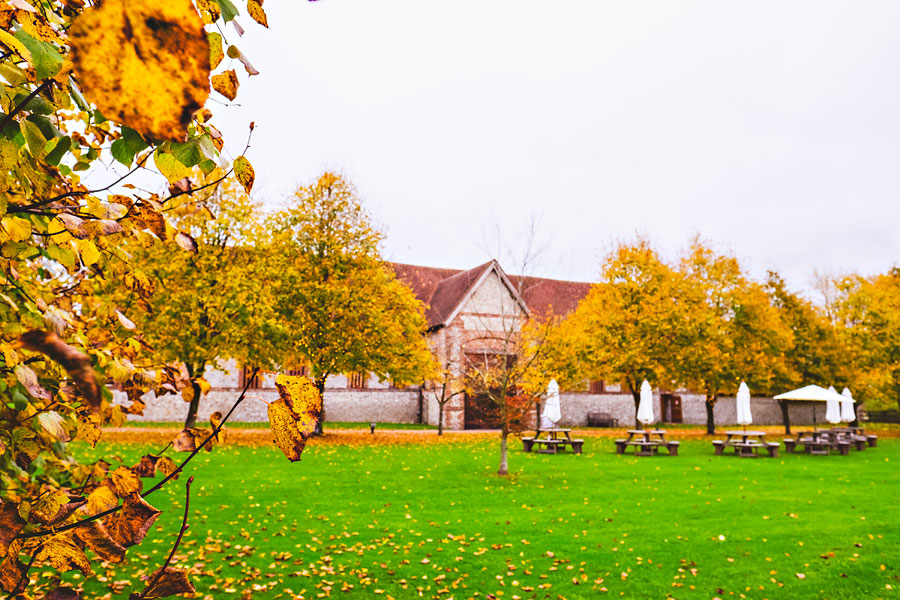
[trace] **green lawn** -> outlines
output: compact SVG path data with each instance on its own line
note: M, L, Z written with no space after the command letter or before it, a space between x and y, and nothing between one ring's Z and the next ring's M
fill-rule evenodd
M483 442L378 446L312 445L294 465L273 448L221 448L199 455L188 470L195 475L189 531L177 557L181 566L197 565L192 579L204 598L418 597L577 598L615 597L638 598L896 598L900 589L900 524L895 507L900 494L900 439L879 440L879 447L845 456L789 455L780 459L715 457L708 440L685 440L679 457L640 458L615 455L611 438L588 438L583 455L542 455L511 452L511 477L496 477L496 444ZM119 599L140 587L136 575L156 568L164 559L176 535L184 500L184 477L148 500L165 511L145 543L129 551L129 561L106 581L129 581ZM136 460L138 447L117 445L112 451L126 460Z

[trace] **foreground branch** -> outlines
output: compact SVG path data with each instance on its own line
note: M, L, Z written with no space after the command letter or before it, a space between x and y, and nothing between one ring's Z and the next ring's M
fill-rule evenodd
M185 509L182 524L177 538L169 555L162 566L157 572L153 579L149 581L142 593L138 596L138 600L143 600L147 594L157 583L164 573L174 557L175 553L183 538L184 534L188 528L188 520L190 496L190 488L194 476L190 476L186 483L186 492Z
M238 406L242 403L251 384L259 369L255 368L248 378L240 395L219 424L203 442L197 445L191 453L178 467L150 489L142 493L141 497L145 498L162 487L169 481L179 475L186 465L195 457L198 452L218 434ZM17 535L15 539L29 539L54 534L73 529L117 512L122 509L122 504L79 521L58 527Z

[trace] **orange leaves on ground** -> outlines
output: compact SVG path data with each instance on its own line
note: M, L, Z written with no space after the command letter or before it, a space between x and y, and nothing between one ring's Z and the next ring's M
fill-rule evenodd
M232 69L219 74L212 76L212 85L215 90L230 100L235 100L239 84L239 82L235 70Z
M234 160L233 166L235 175L245 191L249 194L253 186L255 179L255 172L251 164L246 158L245 156L241 155Z
M105 519L104 523L112 538L119 544L126 548L138 544L142 541L161 512L147 503L139 496L135 495L125 499L121 510L111 515Z
M121 122L151 139L181 141L186 138L186 130L194 112L203 106L209 94L209 47L201 18L190 0L169 0L165 2L151 2L147 0L106 0L101 4L88 9L75 22L70 31L76 73L85 96L94 103L105 117Z
M275 379L280 398L268 405L268 417L274 436L275 443L291 462L299 460L308 439L314 431L322 410L322 398L310 378L279 374Z
M143 593L143 598L148 599L161 598L169 596L194 592L195 588L189 581L185 570L172 567L166 567L159 579L149 588ZM159 569L150 578L151 581L158 575Z

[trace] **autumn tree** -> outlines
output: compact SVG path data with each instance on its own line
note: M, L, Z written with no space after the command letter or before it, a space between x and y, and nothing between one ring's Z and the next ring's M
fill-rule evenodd
M900 408L900 268L895 267L886 273L870 277L848 276L835 280L837 295L833 309L839 336L848 348L843 358L853 366L848 378L856 397L864 399L869 408L883 409L893 406Z
M707 434L715 434L715 406L721 394L735 394L742 379L754 390L769 389L774 375L785 360L785 354L791 342L791 334L770 302L763 287L747 277L734 257L715 253L698 238L694 240L680 264L682 288L679 296L686 320L686 334L676 352L678 359L675 364L676 380L704 394L707 420Z
M640 399L640 386L645 379L658 386L671 385L677 378L676 359L687 338L685 311L680 295L683 283L681 274L664 262L646 240L641 239L632 244L620 243L604 260L599 280L580 303L574 312L564 319L550 337L552 353L560 371L565 374L563 380L603 379L622 383L632 395L636 414Z
M285 209L271 220L274 232L272 290L282 325L277 344L286 358L296 364L308 364L320 394L324 394L326 380L331 374L370 373L401 385L421 382L430 369L432 360L424 335L426 327L424 308L408 287L397 279L381 258L379 246L383 235L373 225L352 185L339 175L325 173L314 184L299 188Z
M486 320L478 333L467 340L463 348L465 359L465 391L470 395L487 399L496 411L500 428L500 456L498 474L504 476L508 474L508 445L509 435L527 428L540 393L550 379L541 371L545 349L544 343L555 322L549 314L544 319L530 313L523 301L528 277L518 277L518 283L508 296L503 297L499 315Z
M780 319L791 333L789 346L785 351L785 360L773 368L771 383L760 389L764 394L775 395L784 391L809 384L828 385L846 378L848 374L846 370L849 353L845 351L836 328L820 308L790 290L782 277L774 271L768 271L765 286L771 305L778 311ZM790 435L790 418L788 401L779 401L786 433Z
M0 7L0 223L0 484L0 586L12 597L24 592L31 568L62 573L76 569L89 576L96 558L113 563L124 560L127 547L138 544L160 512L144 500L179 472L172 461L159 459L109 472L107 463L80 464L67 449L73 439L96 445L104 423L122 421L125 411L141 411L138 401L124 409L111 405L107 379L130 385L135 399L144 391L172 381L171 372L149 368L157 363L118 296L103 292L120 285L147 301L154 290L148 278L132 265L127 248L173 240L186 253L198 249L190 233L167 221L170 207L197 192L184 178L196 167L214 184L234 169L247 187L252 183L252 169L240 146L229 152L206 104L211 87L228 100L236 97L239 76L224 60L225 28L240 12L229 0L160 2L109 0L94 3L48 0L39 2L17 1ZM165 561L133 597L157 597L193 591L185 571ZM49 590L40 583L27 596L78 597L72 590ZM164 480L146 491L137 476L165 472ZM246 11L263 25L267 21L259 2L248 0ZM161 173L170 187L151 183ZM242 56L237 48L229 47L228 56ZM131 182L141 172L141 188Z
M261 222L264 214L262 206L251 198L235 179L230 178L191 196L176 198L168 207L169 222L179 230L189 233L197 247L195 252L179 251L177 240L154 244L129 246L132 266L154 289L149 299L133 293L123 302L146 342L155 349L154 356L161 363L179 365L185 371L180 395L189 403L184 429L194 428L201 396L210 388L203 376L208 367L217 368L228 358L242 363L272 368L278 359L267 339L274 326L274 307L268 284L265 231Z

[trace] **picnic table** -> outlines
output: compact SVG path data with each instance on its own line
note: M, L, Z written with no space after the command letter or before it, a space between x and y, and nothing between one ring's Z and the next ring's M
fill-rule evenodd
M629 437L615 440L617 454L624 454L626 450L629 446L634 447L634 453L638 456L651 456L657 454L660 447L665 447L671 456L677 456L680 442L667 440L665 436L667 432L664 430L650 430L643 429L639 430L627 430L628 436Z
M803 446L804 452L811 454L826 455L835 450L844 455L848 454L851 446L860 451L877 445L877 436L871 435L865 435L861 428L838 427L825 430L799 431L796 439L790 438L784 439L786 451L794 453L798 446Z
M567 446L571 448L574 453L581 454L584 439L575 439L571 438L570 434L572 430L565 428L548 428L546 429L537 429L535 436L522 438L524 452L530 452L535 451L539 453L544 453L557 454L560 449L564 450Z
M769 457L777 457L780 444L776 442L765 442L765 432L759 431L736 430L726 431L726 440L714 440L713 443L716 455L723 455L725 448L729 447L734 448L734 454L743 457L751 457L758 458L760 449L766 449Z

